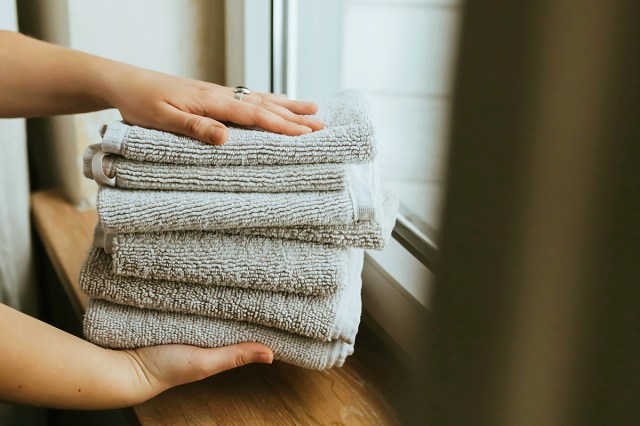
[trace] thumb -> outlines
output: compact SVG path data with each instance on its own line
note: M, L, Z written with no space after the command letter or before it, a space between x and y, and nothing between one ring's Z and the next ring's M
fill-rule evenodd
M211 118L182 111L176 108L171 108L166 118L165 123L166 130L175 133L182 134L209 144L219 145L224 144L227 138L227 129L225 125Z

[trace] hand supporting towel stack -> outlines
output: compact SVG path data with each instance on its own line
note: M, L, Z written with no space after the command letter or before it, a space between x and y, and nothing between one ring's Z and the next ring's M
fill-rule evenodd
M107 185L100 188L97 204L99 218L93 245L81 272L81 288L93 298L83 324L87 339L104 347L125 348L174 343L213 347L248 341L262 342L272 349L276 359L317 370L341 365L352 352L361 312L360 292L364 248L382 248L390 235L398 208L394 195L381 190L374 161L376 146L366 98L357 91L345 91L320 103L317 116L325 123L325 129L294 138L258 130L230 128L228 140L223 146L211 146L179 135L115 123L103 130L103 143L85 151L85 175Z

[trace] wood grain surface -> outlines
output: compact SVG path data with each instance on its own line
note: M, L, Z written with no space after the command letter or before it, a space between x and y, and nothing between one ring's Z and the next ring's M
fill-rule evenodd
M49 190L31 193L31 207L33 222L47 254L77 315L81 318L88 305L88 297L80 291L78 281L81 267L88 250L92 242L93 230L97 221L97 214L95 210L80 211L66 201L54 190Z
M208 379L174 388L132 409L140 425L380 425L400 424L388 391L372 371L388 365L379 353L366 353L375 350L376 346L364 341L357 343L355 355L348 359L344 367L321 371L308 370L278 362L271 365L251 365L225 372ZM39 236L69 299L80 316L85 310L89 299L79 290L78 279L81 266L92 239L92 234L97 218L96 211L79 211L60 197L54 190L34 192L31 198L33 222ZM366 359L378 359L375 365L366 365Z

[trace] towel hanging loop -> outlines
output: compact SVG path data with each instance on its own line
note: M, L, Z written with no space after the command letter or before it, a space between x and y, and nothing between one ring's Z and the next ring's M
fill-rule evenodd
M113 187L117 186L116 185L116 177L110 178L105 175L103 168L103 161L104 157L111 154L100 151L93 156L92 161L92 173L95 181L100 185L105 185Z

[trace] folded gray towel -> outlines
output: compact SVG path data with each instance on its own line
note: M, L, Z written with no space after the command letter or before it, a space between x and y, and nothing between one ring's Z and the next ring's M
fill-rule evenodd
M108 253L113 253L113 247L116 243L121 247L125 247L129 242L137 244L155 239L196 241L200 238L208 239L207 233L216 234L220 233L250 236L259 236L282 239L304 241L340 247L352 247L368 249L383 249L390 236L396 220L398 208L398 199L393 193L386 191L381 196L381 221L359 221L352 225L301 226L287 227L268 227L232 228L221 231L208 231L204 233L197 231L174 231L159 233L105 233L104 228L100 223L96 226L93 243L94 247L102 248ZM169 234L169 236L162 236L162 234Z
M103 347L120 349L143 347L164 344L186 344L204 347L219 347L244 342L259 342L271 348L275 359L306 368L324 369L342 365L347 357L353 353L353 345L340 340L326 342L285 332L277 329L247 322L219 319L202 316L144 309L115 304L104 300L92 299L84 319L84 334L89 341Z
M360 291L363 250L351 249L348 254L349 272L349 281L334 294L326 296L314 296L231 287L181 283L169 280L155 280L118 276L111 271L112 263L110 256L97 248L89 252L80 276L80 284L82 291L95 298L103 299L116 303L143 308L194 314L217 318L251 322L280 329L291 333L327 341L339 339L353 344L359 323L361 311Z
M335 293L336 289L345 286L348 280L348 249L299 241L196 231L189 234L163 233L123 234L114 240L113 251L113 272L119 275L132 276L148 279L162 279L206 285L218 285L306 294L326 294Z
M133 191L101 186L97 200L98 215L106 232L156 232L176 230L206 230L251 227L255 226L266 227L277 226L353 224L360 220L379 220L379 201L376 169L374 164L351 165L349 173L351 183L348 190L338 191L282 193L260 193L161 191L141 190Z
M362 163L371 161L375 156L375 140L368 102L365 93L353 90L347 90L318 103L319 109L316 115L325 125L324 129L304 135L292 137L263 131L229 127L227 142L223 145L213 146L182 136L115 122L107 127L103 136L103 151L120 155L131 160L180 164L205 165L305 164L332 163Z
M343 247L354 247L366 249L380 249L384 248L391 235L397 217L399 205L397 196L389 191L384 191L380 198L381 203L379 220L364 220L348 225L300 226L278 227L255 227L227 229L223 232L241 235L252 235L276 238L298 240Z
M181 191L253 192L291 192L314 191L339 191L347 188L349 166L345 164L270 165L240 166L217 166L183 165L134 161L113 154L103 157L102 162L103 175L115 179L115 186L128 189L151 189ZM85 177L93 180L92 161L94 156L101 151L101 144L95 144L86 148L83 157L83 172Z
M100 221L107 232L153 232L177 230L204 230L259 226L269 226L351 224L358 220L358 212L354 207L349 191L335 192L283 193L279 194L251 193L152 191L145 190L131 191L107 187L102 187L99 191L97 201L97 209Z

